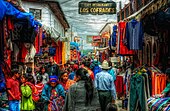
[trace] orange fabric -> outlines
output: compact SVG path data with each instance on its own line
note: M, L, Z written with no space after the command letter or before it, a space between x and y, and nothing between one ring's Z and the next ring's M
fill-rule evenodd
M68 90L70 87L72 85L76 82L73 80L68 79L68 80L65 85L63 82L59 83L65 88L63 89Z
M82 67L88 71L88 75L89 74L91 79L94 80L94 73L93 72L90 68L86 67Z
M166 75L165 74L161 74L156 72L152 72L152 96L157 94L161 94L164 89L166 86Z

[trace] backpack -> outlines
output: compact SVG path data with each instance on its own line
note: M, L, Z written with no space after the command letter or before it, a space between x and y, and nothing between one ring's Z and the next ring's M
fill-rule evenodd
M27 84L32 90L32 99L34 102L38 102L40 98L40 95L36 87L31 83L27 83Z
M101 67L100 69L99 65L95 65L93 69L94 76L101 71Z

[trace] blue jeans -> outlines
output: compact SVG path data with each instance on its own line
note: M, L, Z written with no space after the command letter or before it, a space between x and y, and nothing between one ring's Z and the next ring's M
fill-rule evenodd
M10 111L20 111L20 104L19 100L11 100L13 101L9 101L9 107Z

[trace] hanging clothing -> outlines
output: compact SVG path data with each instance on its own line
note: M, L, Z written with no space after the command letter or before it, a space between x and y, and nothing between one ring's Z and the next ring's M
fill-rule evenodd
M133 55L134 53L134 51L133 50L129 50L126 46L125 44L125 40L126 26L126 22L119 22L118 25L118 39L117 43L118 41L117 48L117 53L120 55Z
M116 47L116 43L117 31L117 25L114 25L113 27L113 31L111 37L111 46Z
M40 25L41 27L41 24L35 20L34 21L34 16L30 13L25 13L21 12L18 10L8 2L1 0L0 3L0 14L1 12L0 16L0 20L2 20L3 19L5 15L13 16L18 19L27 19L28 18L31 25L34 26Z
M136 74L132 76L130 80L130 91L129 106L129 111L136 111L138 107L139 105L141 110L142 111L148 111L147 102L146 92L145 81L144 77L138 74Z
M144 35L142 27L142 23L137 21L138 20L133 20L129 22L126 24L126 38L125 38L127 41L127 45L128 49L133 50L142 50L143 44L143 40L144 36L142 35Z

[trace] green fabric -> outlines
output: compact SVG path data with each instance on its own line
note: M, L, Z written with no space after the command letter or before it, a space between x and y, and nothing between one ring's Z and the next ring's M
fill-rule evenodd
M102 110L100 111L105 111L108 104L112 102L112 97L111 92L107 91L99 91L98 95L99 93L99 100L101 107Z
M21 103L21 110L34 110L35 108L34 101L32 99L32 89L27 85L23 86L25 85L21 85L21 92L22 96Z
M166 93L170 91L170 83L168 83L166 87L163 91L163 93Z

